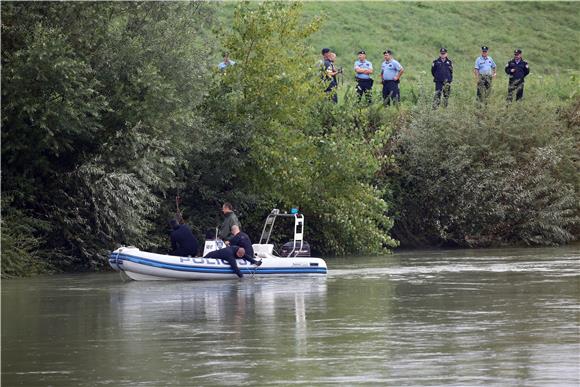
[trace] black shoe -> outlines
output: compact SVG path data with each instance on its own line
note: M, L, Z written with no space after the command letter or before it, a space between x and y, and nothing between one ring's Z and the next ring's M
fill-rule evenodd
M253 264L257 265L255 266L258 267L262 265L262 260L258 261L257 261Z

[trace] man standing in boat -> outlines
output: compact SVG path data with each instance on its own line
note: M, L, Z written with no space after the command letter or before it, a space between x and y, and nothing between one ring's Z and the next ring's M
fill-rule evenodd
M172 229L170 237L172 248L171 255L178 256L197 256L198 250L198 242L192 232L191 228L186 224L180 224L177 220L173 219L169 222Z
M232 226L237 225L238 227L242 227L236 215L233 211L233 207L231 203L227 202L222 205L222 211L224 214L225 218L220 228L218 233L218 237L225 242L230 240L233 236L231 232Z
M236 246L241 247L245 250L245 254L243 257L245 260L259 267L262 263L261 261L257 261L254 257L254 253L252 243L248 235L240 230L240 227L237 225L232 225L231 232L233 236L228 243L232 246Z

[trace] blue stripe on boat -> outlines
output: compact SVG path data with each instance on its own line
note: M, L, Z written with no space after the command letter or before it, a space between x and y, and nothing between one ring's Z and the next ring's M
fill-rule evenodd
M178 271L187 272L218 273L216 274L230 274L234 273L231 267L221 268L212 268L200 266L186 265L182 265L165 263L149 259L125 254L110 254L109 262L115 264L122 264L124 260L149 266ZM244 274L278 274L301 273L316 273L323 274L327 273L327 269L322 267L306 267L284 268L248 268L240 267L241 272Z

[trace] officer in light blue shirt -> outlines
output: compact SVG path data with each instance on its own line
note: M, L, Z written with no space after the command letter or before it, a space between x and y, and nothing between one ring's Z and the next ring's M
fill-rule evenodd
M491 88L492 80L496 75L496 65L492 58L488 54L489 49L486 45L481 48L481 56L476 59L474 68L474 72L477 82L477 97L480 102L484 102L490 94Z
M391 100L396 103L400 101L399 81L405 69L400 64L400 63L393 58L391 49L384 51L384 61L381 66L381 77L383 85L383 100L386 105L390 105Z
M228 53L226 52L223 57L224 59L224 61L218 64L218 67L220 71L225 71L228 66L236 65L234 64L236 63L232 60L229 60Z
M372 63L366 60L366 52L362 50L358 52L358 60L354 62L355 78L357 82L357 87L356 89L359 96L359 100L365 93L369 102L370 102L373 83L371 76L373 70Z

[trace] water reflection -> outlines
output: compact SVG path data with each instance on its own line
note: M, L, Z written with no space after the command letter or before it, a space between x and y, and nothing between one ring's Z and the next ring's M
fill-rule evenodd
M326 301L327 283L325 278L297 279L282 279L251 281L189 282L162 283L156 282L132 282L112 293L110 302L111 316L128 346L127 350L132 354L138 354L148 350L150 345L143 337L154 337L161 334L190 341L194 347L199 347L203 342L205 354L212 357L231 356L232 351L238 351L233 344L253 340L257 343L265 341L275 341L282 335L289 334L280 330L280 326L285 326L284 331L288 330L287 322L290 318L294 321L293 334L294 340L293 347L298 355L307 352L308 334L308 314L313 312L324 313Z

